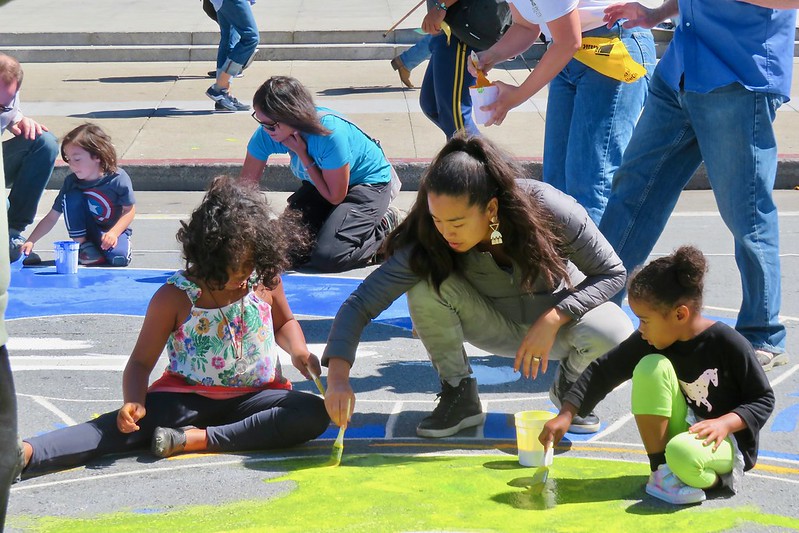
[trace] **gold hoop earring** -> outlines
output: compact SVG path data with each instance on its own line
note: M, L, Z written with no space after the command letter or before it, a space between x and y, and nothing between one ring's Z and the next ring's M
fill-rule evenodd
M498 230L499 226L499 222L495 216L489 224L489 226L492 231L490 235L490 240L492 245L499 245L503 243L503 238L502 234Z

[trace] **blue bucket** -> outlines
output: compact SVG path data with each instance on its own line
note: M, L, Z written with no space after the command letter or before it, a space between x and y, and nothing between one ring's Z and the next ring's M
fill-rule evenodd
M54 242L54 248L56 272L59 274L76 274L78 269L79 243L71 241L58 241Z

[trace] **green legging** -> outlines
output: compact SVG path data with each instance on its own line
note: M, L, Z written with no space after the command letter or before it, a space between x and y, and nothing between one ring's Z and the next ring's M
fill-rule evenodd
M668 417L668 441L665 451L667 464L677 477L684 483L690 486L704 489L712 486L717 481L717 476L731 472L733 468L735 450L728 436L714 452L712 445L706 446L693 435L687 432L689 426L686 420L688 406L680 388L676 374L670 360L659 354L651 354L644 357L635 368L632 379L631 410L634 415L649 415Z

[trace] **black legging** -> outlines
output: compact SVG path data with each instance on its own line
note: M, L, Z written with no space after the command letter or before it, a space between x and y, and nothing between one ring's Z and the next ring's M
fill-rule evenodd
M156 426L175 428L190 425L206 429L208 446L207 450L219 452L284 448L296 445L318 437L329 426L329 419L322 399L307 393L275 389L262 391L228 399L214 399L191 393L156 392L147 394L145 406L146 414L138 423L140 430L127 434L121 433L116 426L117 411L106 413L96 419L25 440L33 447L33 455L24 473L24 477L60 470L84 464L92 459L108 454L129 452L149 447Z

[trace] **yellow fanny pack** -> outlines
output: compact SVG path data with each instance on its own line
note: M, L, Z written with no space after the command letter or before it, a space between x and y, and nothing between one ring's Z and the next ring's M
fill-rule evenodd
M602 37L583 37L580 49L575 53L574 58L603 75L627 83L633 83L646 74L646 68L631 57L624 43L617 37L610 38Z

